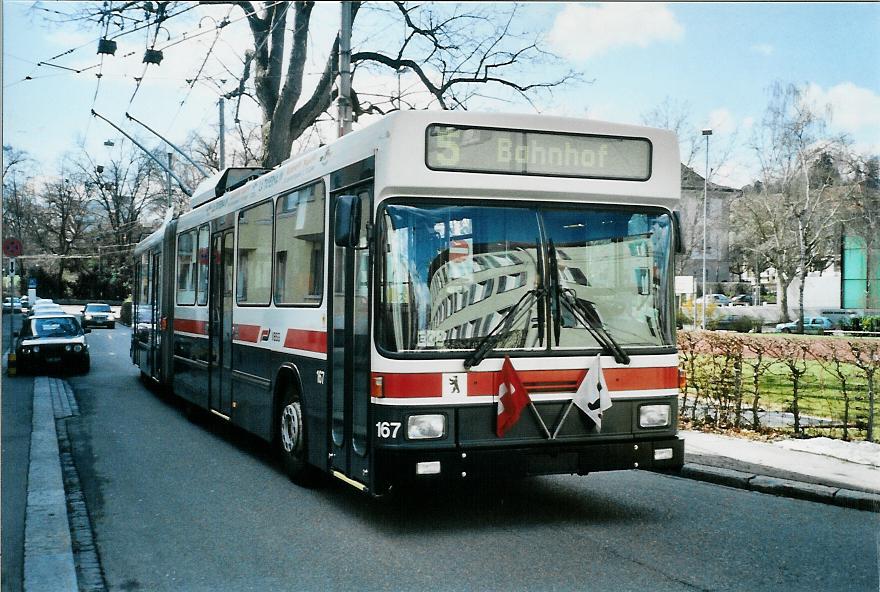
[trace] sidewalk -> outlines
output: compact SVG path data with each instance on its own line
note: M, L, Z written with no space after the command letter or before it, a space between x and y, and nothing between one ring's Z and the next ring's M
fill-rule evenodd
M805 440L788 440L771 443L693 431L683 431L679 434L685 441L685 463L680 476L745 489L871 511L880 512L880 444L835 441L824 438Z

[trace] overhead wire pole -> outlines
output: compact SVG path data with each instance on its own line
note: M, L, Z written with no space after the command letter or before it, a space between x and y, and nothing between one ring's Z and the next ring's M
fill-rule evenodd
M139 124L165 142L169 146L179 153L199 171L199 173L206 177L210 176L208 173L181 149L144 123L140 121L126 112L125 114L127 118Z
M154 155L146 148L126 132L112 122L108 119L102 116L92 109L91 114L105 121L131 141L154 161L161 169L166 171L178 184L182 191L188 196L192 196L193 191L165 164Z
M222 96L219 100L219 167L221 171L226 169L225 132L225 102Z
M352 27L351 10L351 4L348 0L340 2L341 10L340 42L339 47L339 70L337 112L337 136L341 137L351 131L352 124L351 89L351 73L350 69L351 57L351 31Z
M709 171L709 138L712 134L712 129L702 129L702 135L706 136L706 166L704 182L703 216L702 259L702 312L701 329L706 330L706 308L707 304L706 283L707 274L706 265L707 233L707 191Z

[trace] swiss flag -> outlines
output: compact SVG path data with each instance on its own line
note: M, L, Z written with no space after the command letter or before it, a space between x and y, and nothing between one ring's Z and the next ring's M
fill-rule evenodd
M522 384L517 373L513 367L510 358L506 356L502 367L498 392L498 399L496 433L498 437L503 437L506 431L518 421L522 411L531 401L526 390Z

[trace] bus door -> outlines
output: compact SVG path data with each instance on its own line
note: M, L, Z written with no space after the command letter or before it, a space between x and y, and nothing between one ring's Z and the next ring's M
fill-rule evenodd
M369 437L368 412L370 399L369 378L369 315L370 261L366 229L371 213L371 186L343 190L339 194L356 195L361 203L360 247L356 248L339 247L332 241L334 258L331 281L332 307L332 349L330 353L332 421L331 430L332 470L368 487L371 481L369 470ZM336 199L331 199L331 212L335 212ZM331 233L335 228L335 223L330 225Z
M231 417L231 394L232 338L233 266L234 251L232 230L228 230L212 234L211 262L210 266L209 331L210 350L209 361L209 410L227 419Z
M161 358L160 349L162 344L161 311L161 301L162 289L161 285L162 271L162 252L153 252L152 257L150 291L150 338L148 359L150 376L156 380L160 380L160 362Z

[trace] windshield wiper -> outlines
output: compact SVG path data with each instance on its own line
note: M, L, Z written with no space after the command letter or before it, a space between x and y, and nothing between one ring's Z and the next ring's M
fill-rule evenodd
M530 314L536 299L543 298L544 289L540 288L535 288L526 292L505 314L496 326L487 334L481 339L473 353L464 360L464 366L466 370L475 365L479 364L494 348L501 335L499 328L512 326L518 322L524 313ZM526 330L530 329L530 320ZM527 302L527 306L522 305Z
M556 249L551 238L549 242L549 255L552 307L554 326L555 344L559 346L562 326L562 317L561 304L565 305L574 317L591 335L603 349L611 353L617 362L623 364L630 364L630 358L626 351L619 345L604 325L593 302L578 298L576 292L570 288L562 288L558 268Z
M590 333L604 349L611 352L617 362L628 365L630 361L630 357L627 353L616 341L604 325L593 302L577 298L576 293L570 289L559 289L563 303L567 306L574 316Z

